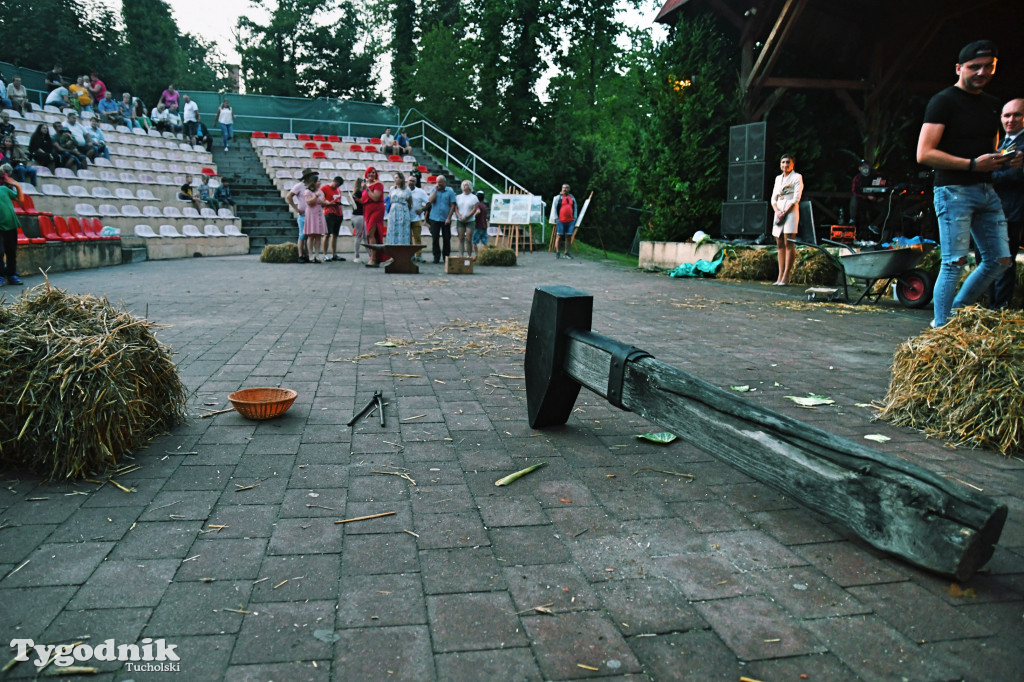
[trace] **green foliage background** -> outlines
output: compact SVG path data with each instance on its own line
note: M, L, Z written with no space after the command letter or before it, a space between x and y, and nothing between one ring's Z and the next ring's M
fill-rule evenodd
M656 40L652 30L624 25L619 11L625 6L650 13L661 3L651 0L371 0L324 3L319 0L249 0L254 11L238 19L234 30L246 92L277 96L328 97L395 103L403 113L413 108L518 182L549 200L567 182L579 200L594 195L579 239L607 249L629 250L639 229L643 238L672 241L689 238L697 229L717 235L726 185L728 127L744 122L738 87L738 47L711 15L689 16ZM114 91L128 89L150 105L169 82L182 89L224 91L229 84L223 58L205 41L180 31L165 0L124 0L120 15L99 0L6 0L0 16L0 60L46 71L60 58L69 77L96 70ZM905 96L875 113L891 122L870 150L830 92L787 91L765 115L772 133L766 174L770 181L779 152L793 151L810 189L840 193L847 188L859 157L891 162L908 157L906 173L912 170L915 99Z

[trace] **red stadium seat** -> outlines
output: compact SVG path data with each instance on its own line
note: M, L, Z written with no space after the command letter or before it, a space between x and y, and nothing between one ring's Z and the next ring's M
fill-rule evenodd
M374 153L378 152L378 148L372 145L365 145L363 149L364 152L369 152Z
M55 229L50 216L46 215L41 215L39 218L39 224L40 232L47 241L73 241L73 238L66 238L58 234Z
M312 155L313 160L314 159L326 159L327 157L325 152L321 151L314 151Z
M355 152L361 152L363 151L363 147L361 145L355 144L351 144L349 148L350 151Z
M375 138L370 138L370 143L374 145L380 145L382 144L382 140L378 137L373 137Z
M202 167L200 173L207 176L212 177L217 175L215 171L211 168L207 167Z
M297 134L297 139L301 141L310 141L311 139L310 135L306 134Z
M84 241L87 239L83 233L76 234L70 231L68 223L64 217L60 216L54 216L54 224L56 231L61 237L63 241Z
M24 245L45 243L46 239L41 237L35 238L30 238L25 235L21 227L18 227L17 230L18 239L17 240L19 245Z
M318 145L312 141L308 141L310 142L307 142L303 145L305 149L312 150L318 149Z
M96 237L101 240L118 240L121 238L118 235L102 236L103 225L99 218L88 218L82 220L83 229L87 235Z
M424 173L428 173L428 169L427 167L423 165L418 165L417 169L421 174Z
M71 216L66 219L67 221L69 232L74 236L83 240L95 241L100 239L98 236L91 236L85 231L78 217Z
M270 139L277 140L281 140L282 138L281 134L277 132L271 132L267 134L267 138Z
M330 135L326 138L328 142L336 143L340 143L342 141L340 137L336 135Z
M395 162L400 163L403 161L402 160L401 156L397 155L391 155L387 158L389 162Z
M320 142L324 142L326 141L326 137L324 135L318 134L314 134L312 137L313 141Z
M437 179L437 175L431 175L427 177L426 182L429 183L436 183Z
M250 137L258 139L262 139L266 138L266 134L260 131L254 131Z
M24 193L23 198L20 202L16 200L13 201L15 213L19 215L24 215L33 216L45 213L37 210L34 205L34 202L30 196Z
M333 151L334 149L333 145L331 143L327 142L323 142L319 145L321 150L329 151Z

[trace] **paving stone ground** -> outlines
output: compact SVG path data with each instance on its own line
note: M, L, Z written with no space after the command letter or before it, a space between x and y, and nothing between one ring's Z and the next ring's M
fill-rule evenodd
M926 326L928 313L889 306L851 310L805 305L799 289L667 277L579 259L570 261L526 253L516 268L478 268L474 276L445 276L440 266L426 265L418 276L394 276L353 264L265 265L252 256L153 262L51 276L52 285L105 297L164 326L158 336L174 349L194 417L133 456L140 469L117 480L133 492L81 482L52 485L20 472L4 472L0 489L0 635L45 643L166 640L180 655L180 673L130 673L118 663L99 663L101 680L557 680L594 678L674 680L1022 680L1024 667L1024 460L955 449L910 430L871 421L872 410L857 406L883 397L894 347ZM535 286L569 284L594 295L594 330L629 343L718 386L749 385L745 398L856 441L873 432L892 439L874 446L983 491L1009 505L1009 518L994 558L971 582L957 586L873 549L830 521L680 440L666 447L637 441L635 434L660 429L584 390L566 427L535 431L527 425L521 343ZM284 418L256 423L231 413L198 419L202 411L226 407L229 391L258 385L290 387L300 395ZM349 429L344 423L377 389L387 398L385 428L372 416ZM803 410L784 397L811 393L829 395L836 405ZM508 487L494 487L496 479L539 461L548 465ZM20 663L0 677L25 680L35 674L31 663ZM334 521L384 512L394 515L341 525ZM694 474L690 481L654 469Z

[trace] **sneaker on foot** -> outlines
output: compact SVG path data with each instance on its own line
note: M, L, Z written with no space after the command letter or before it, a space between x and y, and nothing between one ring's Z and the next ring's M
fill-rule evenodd
M346 260L344 257L338 256L336 255L332 257L332 261L335 262L342 262Z
M562 254L560 252L556 252L556 259L560 259L562 258Z
M23 281L16 275L12 275L7 278L7 283L11 285L23 285Z
M567 251L563 256L564 258L572 260L573 258Z
M226 145L224 148L224 152L228 152L228 148Z
M388 266L394 262L394 258L388 258L388 259L382 262L381 265L386 266L384 267Z

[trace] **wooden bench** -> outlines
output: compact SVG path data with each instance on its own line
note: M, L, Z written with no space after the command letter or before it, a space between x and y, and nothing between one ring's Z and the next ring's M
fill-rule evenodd
M425 245L395 244L371 244L363 242L365 247L376 252L378 260L392 258L393 262L385 267L385 272L389 274L419 274L419 267L412 261L412 257L419 253L422 249L426 248Z

